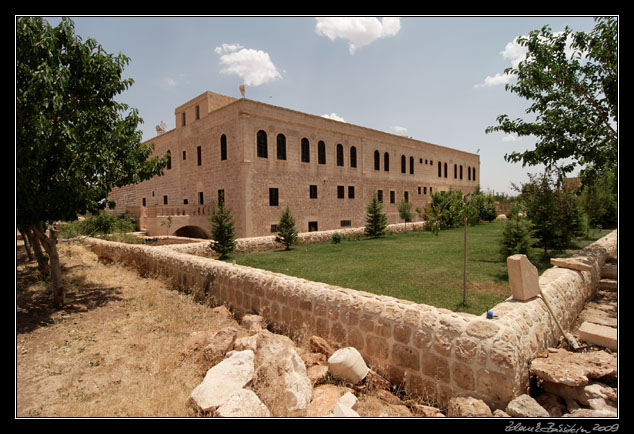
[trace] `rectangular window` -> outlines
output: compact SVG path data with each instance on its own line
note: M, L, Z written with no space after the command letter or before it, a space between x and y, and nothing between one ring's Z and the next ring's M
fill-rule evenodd
M188 204L188 199L183 199L183 204L186 205Z
M272 206L278 206L279 204L279 193L278 188L269 188L269 205Z
M381 204L383 201L383 191L381 190L377 190L377 199Z
M405 202L409 202L409 195L407 191L405 191L404 194L404 200Z
M309 197L312 199L317 199L318 197L317 185L310 185L309 188Z
M198 120L200 119L200 112L198 104L196 107L195 105L195 119Z
M278 225L277 224L273 224L272 226L271 224L271 233L275 233L279 232L278 227Z
M421 194L421 190L422 190L420 185L419 187L418 185L418 194L420 195Z
M395 191L390 191L390 203L395 203Z
M425 185L423 188L423 194L426 195L427 193L427 188Z
M183 151L182 154L182 158L184 162L186 159L186 151Z
M146 198L142 198L142 206L144 206L145 208L146 204Z
M198 146L197 149L197 165L200 166L201 166L202 162L202 150L201 146Z
M309 232L318 231L318 222L316 221L311 221L313 222L308 222L308 230Z
M186 114L184 111L182 114L182 126L185 126L186 124Z
M341 220L340 222L340 226L343 227L350 227L351 225L351 220Z
M344 186L337 186L337 198L339 199L343 199L345 196L345 190Z
M224 193L224 189L219 189L218 192L218 204L224 203L225 196Z
M350 199L354 199L355 197L355 187L353 186L348 186L348 198Z
M200 205L204 204L204 197L203 192L199 192L198 195L198 201Z
M168 197L169 196L165 195L163 197L163 204L166 205L168 204Z

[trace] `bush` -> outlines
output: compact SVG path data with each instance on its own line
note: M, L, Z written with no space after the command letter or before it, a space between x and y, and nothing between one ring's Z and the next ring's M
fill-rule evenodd
M224 259L234 250L236 245L235 238L235 225L229 209L224 207L224 201L220 201L218 207L214 207L210 221L212 224L212 237L214 241L211 243L211 247L215 252L219 254L219 259Z
M294 217L291 215L290 210L288 204L286 209L282 215L279 222L278 227L278 233L276 237L275 236L275 241L281 243L285 246L285 250L290 250L291 245L295 244L298 239L298 231L296 230Z
M505 223L502 238L500 251L503 257L506 258L515 254L523 254L528 255L530 249L533 243L531 236L532 229L530 222L526 219L515 215Z
M333 243L336 244L340 243L342 240L342 235L339 233L334 233L331 238Z
M376 193L374 193L372 199L366 209L366 224L364 229L365 235L375 238L384 236L387 226L387 216L382 211L382 206L377 197Z
M97 214L72 222L65 224L61 229L61 236L65 238L70 238L78 236L100 236L112 234L118 234L135 231L136 227L136 222L133 216L129 212L115 214L109 213L103 210Z

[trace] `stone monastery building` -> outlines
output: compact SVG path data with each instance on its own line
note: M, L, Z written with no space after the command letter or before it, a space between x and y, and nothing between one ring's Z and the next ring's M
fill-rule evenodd
M156 155L171 154L170 161L162 176L113 191L109 198L117 203L116 211L130 211L138 217L141 228L151 235L173 235L208 238L211 227L209 220L213 207L221 199L232 212L238 238L274 235L281 215L288 204L299 232L364 226L367 205L376 191L390 224L401 222L396 205L402 200L412 202L413 208L424 207L432 192L451 190L474 191L479 183L479 155L246 99L206 92L175 109L176 128L165 132L157 127L158 136L148 141L154 143Z

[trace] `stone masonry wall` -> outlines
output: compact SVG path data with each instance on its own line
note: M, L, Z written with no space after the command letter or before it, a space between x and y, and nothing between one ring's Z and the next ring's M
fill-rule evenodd
M528 364L537 350L553 345L558 339L558 329L541 300L537 298L524 302L508 300L492 308L497 317L491 320L482 315L459 313L407 301L329 285L182 253L169 248L132 245L89 239L88 242L99 257L132 265L144 273L168 277L180 289L194 294L198 300L214 305L226 303L239 317L247 313L257 313L266 318L276 329L295 336L316 334L339 346L355 346L370 366L389 377L392 382L402 383L407 392L433 399L445 405L451 397L467 395L483 399L493 408L504 408L509 401L525 392L528 378ZM593 265L594 272L581 272L555 267L546 271L540 278L540 286L564 327L569 326L592 293L598 279L600 266L616 251L617 233L615 231L577 254L576 259Z

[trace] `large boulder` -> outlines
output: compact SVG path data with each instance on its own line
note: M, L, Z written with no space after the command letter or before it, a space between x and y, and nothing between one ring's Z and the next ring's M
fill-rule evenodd
M253 379L254 371L254 351L246 350L240 352L236 352L231 356L209 369L202 382L192 392L186 404L197 410L205 413L214 411L225 403L230 398L232 394L241 389Z
M493 417L493 413L489 407L484 401L471 397L455 397L450 399L448 404L447 415L449 417Z

